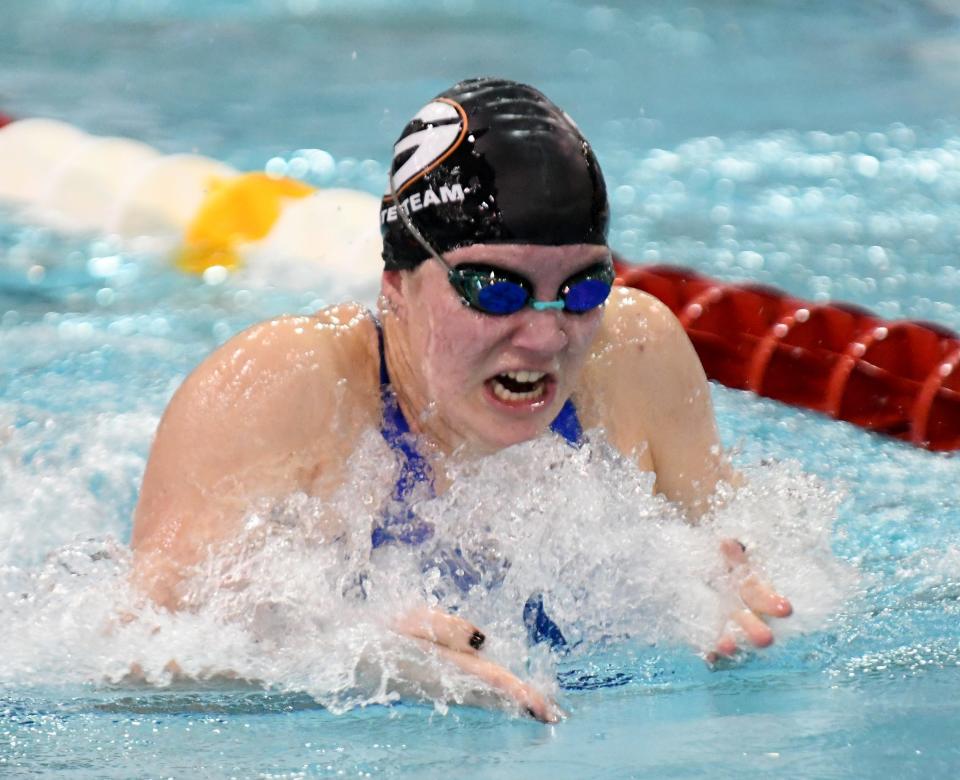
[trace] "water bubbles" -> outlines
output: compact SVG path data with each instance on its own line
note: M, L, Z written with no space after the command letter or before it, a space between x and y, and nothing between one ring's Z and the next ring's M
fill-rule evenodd
M718 238L725 241L730 241L736 238L737 232L736 226L732 224L724 224L717 231Z
M205 269L202 274L202 278L205 284L212 286L217 286L223 284L229 277L229 270L223 266L218 265L214 265Z
M816 213L825 205L825 197L823 191L818 188L807 188L803 193L800 199L800 205L803 210L808 213Z
M719 225L725 225L729 223L732 215L732 209L726 205L715 205L710 212L710 220Z
M272 157L264 164L264 171L269 177L277 179L282 178L288 175L288 165L286 160L281 157Z
M670 173L677 172L683 164L683 160L680 154L675 153L659 149L655 149L651 151L645 166L661 173Z
M917 162L914 169L918 179L925 183L932 183L938 179L940 172L940 167L935 160L925 159Z
M330 153L321 149L301 149L294 153L294 158L306 160L309 166L310 175L314 177L322 184L326 183L335 175L336 169L336 161Z
M618 184L633 187L640 233L667 261L692 266L705 273L742 279L746 271L737 259L740 252L755 252L765 258L764 267L751 270L757 280L785 287L800 295L823 299L825 287L817 278L837 272L836 253L825 251L830 244L840 244L847 259L831 290L833 296L889 311L902 312L904 304L928 318L947 316L946 325L960 328L956 307L939 305L935 298L889 301L891 291L905 289L895 274L896 261L874 265L866 254L869 246L882 246L891 257L906 258L929 279L929 269L948 263L958 239L956 205L960 200L960 144L950 135L929 148L921 146L913 129L896 125L863 133L778 132L750 139L695 138L672 149L655 149L629 166L621 182L611 181L612 201ZM771 258L779 251L787 252L792 262L776 264ZM620 247L629 257L634 241ZM871 283L858 278L858 274L875 278Z
M93 325L89 322L70 319L64 319L58 323L57 329L61 338L68 341L72 340L81 341L85 341L89 339L94 332Z
M772 193L768 202L768 208L779 217L786 218L793 216L795 208L793 199L780 193Z
M358 164L357 160L353 158L347 157L338 161L336 165L336 173L338 177L345 180L349 180L357 168Z
M834 139L830 134L822 131L812 131L806 134L806 137L813 149L821 151L831 151L834 147Z
M884 272L889 269L889 260L886 252L884 248L879 246L870 246L867 251L867 258L871 265L880 272Z
M732 197L736 189L736 185L731 179L722 177L717 180L714 186L715 195L722 200L728 199Z
M873 132L867 135L864 140L864 144L868 150L876 154L884 151L887 147L888 142L886 137L883 133Z
M614 190L612 200L615 205L621 207L628 207L632 205L636 198L636 192L634 188L628 185L621 185Z
M888 132L888 136L895 145L901 149L909 150L916 144L916 134L914 130L902 124L893 124Z
M214 323L211 329L212 334L217 343L225 343L233 334L234 330L230 323L224 320L219 320Z
M91 276L103 278L109 278L115 275L121 267L121 256L118 254L109 254L101 255L93 254L89 259L87 263L87 269Z
M292 178L299 179L303 179L310 173L311 169L310 163L305 157L299 156L293 156L290 160L286 167L286 175Z
M566 58L566 61L570 69L578 73L589 73L592 68L594 60L593 54L589 50L582 48L578 48L569 52Z
M714 164L713 169L718 176L735 181L749 181L756 178L758 174L758 167L754 162L734 157L725 157L717 160Z
M364 159L360 164L359 169L362 176L379 181L385 177L386 173L383 169L378 161L371 159Z
M830 177L839 171L843 158L839 155L813 154L801 156L795 166L798 171L807 177L820 179Z
M873 178L879 173L880 167L880 163L878 159L870 155L862 154L858 154L851 157L851 164L856 172L862 176L869 178Z

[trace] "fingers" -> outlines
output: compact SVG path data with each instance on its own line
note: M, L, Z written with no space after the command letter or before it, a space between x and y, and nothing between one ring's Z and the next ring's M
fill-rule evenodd
M750 644L759 648L767 647L773 643L774 636L772 631L763 620L752 611L745 609L738 611L731 616L731 620ZM706 653L705 657L707 662L712 665L717 664L720 660L734 658L739 648L734 632L726 631L718 638L713 651Z
M456 651L474 654L482 648L485 642L485 635L473 624L463 618L423 606L410 611L394 620L391 627L397 632L413 638L422 639Z
M728 538L721 541L721 549L727 562L732 570L747 563L746 547L739 541L732 538Z
M769 586L751 573L741 584L739 593L741 598L746 606L755 613L781 618L787 617L792 614L792 606L789 600L777 593Z
M774 639L773 633L769 626L755 613L747 609L738 611L732 615L734 621L744 632L749 642L756 647L760 648L767 647L773 643Z
M730 658L734 656L737 650L737 644L735 639L731 633L725 633L718 639L714 650L706 653L706 661L711 665L715 664L722 658Z
M780 618L787 617L792 614L792 607L789 600L777 593L754 574L750 573L744 579L741 584L739 593L746 606L755 613ZM747 566L749 562L745 546L736 539L728 538L721 541L721 549L727 562L731 569L735 569Z
M705 656L711 665L724 658L732 658L738 650L737 635L751 645L760 648L768 647L774 640L773 632L763 620L763 616L785 618L792 614L792 606L789 600L779 594L749 570L749 562L745 546L736 539L728 538L721 541L721 550L731 571L739 569L738 578L743 577L739 584L738 593L745 607L732 614L731 619L734 631L725 631L716 642L714 649Z
M434 647L435 651L443 658L457 666L461 670L479 679L500 693L506 698L532 717L544 723L557 723L564 714L554 702L531 686L522 681L505 668L475 654L452 650L445 647Z
M532 717L546 723L557 723L564 713L554 703L531 686L523 682L505 668L480 657L478 652L485 642L485 635L473 624L461 617L426 607L417 607L393 621L391 627L397 632L427 643L427 649L431 649L463 671L481 680Z

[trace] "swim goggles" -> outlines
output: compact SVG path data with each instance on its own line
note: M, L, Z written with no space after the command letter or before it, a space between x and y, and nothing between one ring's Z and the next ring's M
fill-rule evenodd
M397 214L410 233L429 254L447 270L448 280L465 305L477 311L494 316L504 316L516 313L529 306L538 311L549 310L561 310L576 314L585 313L601 306L609 296L615 277L613 266L609 260L589 267L566 279L558 290L557 299L550 301L539 301L534 298L534 284L518 273L483 264L469 264L453 267L429 244L412 222L399 202L392 177L389 176L390 191L397 206Z
M492 315L508 315L518 312L528 306L538 311L551 310L561 310L580 315L602 305L608 297L614 280L614 270L609 262L596 264L566 279L558 291L556 300L548 301L534 300L533 284L520 274L491 266L479 264L470 264L453 267L441 260L448 271L448 280L466 305L475 310Z

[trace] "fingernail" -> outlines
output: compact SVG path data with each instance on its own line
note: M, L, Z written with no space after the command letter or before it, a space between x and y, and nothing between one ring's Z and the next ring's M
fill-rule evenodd
M479 650L483 645L485 641L485 635L478 630L474 631L469 641L470 646L474 649Z

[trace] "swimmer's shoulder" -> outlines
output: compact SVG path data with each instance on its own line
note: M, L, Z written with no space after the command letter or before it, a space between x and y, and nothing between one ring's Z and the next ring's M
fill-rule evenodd
M332 436L334 419L340 432L376 422L379 411L379 368L375 327L370 313L358 304L343 304L325 308L311 315L278 317L249 327L215 350L193 371L173 398L167 414L176 414L200 424L204 419L242 420L245 427L271 426L274 436L288 434L291 440L324 432Z
M604 309L603 319L591 354L590 363L597 370L617 371L623 368L623 360L631 364L642 362L659 353L669 352L678 342L688 342L687 336L676 317L665 304L650 294L636 289L618 286L613 288Z
M682 396L706 384L702 368L683 327L667 306L651 295L631 288L615 287L605 307L603 320L584 370L579 394L584 408L584 425L604 427L613 439L622 439L634 446L651 439L664 421L664 412L672 406L670 399Z
M262 322L236 335L206 358L189 376L175 394L161 420L147 466L135 517L131 544L139 551L159 551L158 576L166 577L171 559L179 564L194 564L203 549L235 534L244 512L258 499L286 496L297 490L324 496L339 484L338 477L365 428L375 424L380 409L377 339L373 322L360 306L332 306L311 316L285 316ZM165 585L156 585L163 604L170 598Z

